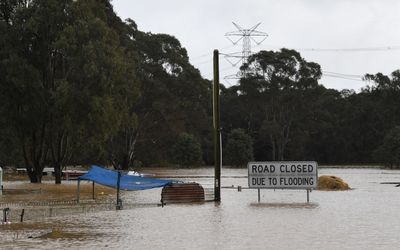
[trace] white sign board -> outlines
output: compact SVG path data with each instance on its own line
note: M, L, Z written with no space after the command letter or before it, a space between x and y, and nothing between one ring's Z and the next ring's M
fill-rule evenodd
M248 162L248 184L249 188L264 189L315 189L317 186L318 177L317 168L317 162L294 161L290 162L283 161L281 162Z

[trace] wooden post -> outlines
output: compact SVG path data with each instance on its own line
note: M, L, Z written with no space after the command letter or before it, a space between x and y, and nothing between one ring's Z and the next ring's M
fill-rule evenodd
M25 213L24 209L22 209L20 217L20 222L23 222L24 216L24 211Z
M77 203L81 202L80 201L80 181L78 178L77 187L77 198L76 196L77 200Z
M93 180L92 185L92 198L94 201L95 197L95 183Z
M3 211L3 223L7 223L8 221L9 214L10 210L9 208L4 208Z
M213 59L213 70L214 74L213 85L213 118L214 140L214 161L215 169L214 192L214 201L221 201L221 167L222 163L221 146L221 140L220 117L220 102L219 97L220 93L219 70L219 54L218 50L214 50Z

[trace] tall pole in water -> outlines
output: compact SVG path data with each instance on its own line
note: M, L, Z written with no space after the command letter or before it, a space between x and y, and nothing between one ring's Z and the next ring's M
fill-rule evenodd
M220 102L219 98L220 94L219 71L219 52L215 48L213 55L213 72L214 76L213 79L213 118L214 140L214 161L215 169L214 192L214 201L221 201L221 167L222 163L221 144L220 118Z

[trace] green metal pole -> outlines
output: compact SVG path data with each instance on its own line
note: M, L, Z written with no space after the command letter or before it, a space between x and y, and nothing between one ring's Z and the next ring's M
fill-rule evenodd
M215 170L214 193L214 201L221 201L221 168L222 164L221 145L220 117L220 102L219 98L220 94L219 79L219 54L218 50L214 50L213 57L213 71L214 75L213 86L213 118L214 140L214 160Z

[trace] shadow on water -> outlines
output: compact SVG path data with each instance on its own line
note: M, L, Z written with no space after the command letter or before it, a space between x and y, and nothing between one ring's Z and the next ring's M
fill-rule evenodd
M249 207L260 208L276 208L295 209L315 209L319 207L319 204L317 203L251 203L250 202Z

